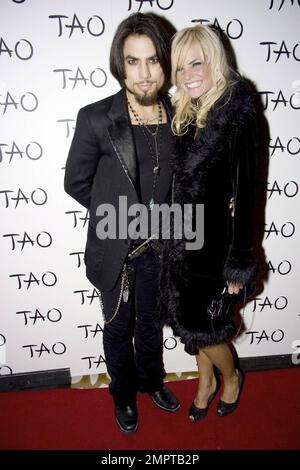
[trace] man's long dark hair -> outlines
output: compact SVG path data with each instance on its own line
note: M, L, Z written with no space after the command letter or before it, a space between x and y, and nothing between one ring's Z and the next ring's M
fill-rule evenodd
M123 53L124 43L127 37L131 35L145 35L152 41L156 51L159 62L162 68L167 82L169 81L171 73L171 61L170 56L171 40L168 33L163 24L157 16L151 13L144 14L140 13L134 13L120 23L114 36L111 47L110 54L110 70L112 75L117 79L121 86L123 86L125 77L124 63L124 57Z

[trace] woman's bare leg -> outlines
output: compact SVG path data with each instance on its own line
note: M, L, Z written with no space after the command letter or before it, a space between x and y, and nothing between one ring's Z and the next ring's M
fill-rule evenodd
M229 403L233 403L237 400L239 391L239 387L238 376L236 371L234 365L233 357L230 349L227 344L218 344L220 345L215 345L204 348L202 351L209 359L213 365L215 365L223 375L224 385L223 392L221 398L224 402Z
M206 408L209 396L213 393L216 387L216 380L214 374L213 368L213 364L211 360L204 352L200 351L198 355L196 355L197 367L198 365L199 380L197 393L194 402L195 406L199 408Z

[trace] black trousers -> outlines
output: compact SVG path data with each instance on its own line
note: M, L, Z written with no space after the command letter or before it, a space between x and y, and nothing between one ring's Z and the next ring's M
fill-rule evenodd
M119 405L135 404L137 391L139 390L151 393L162 387L165 374L162 359L163 344L162 339L162 330L157 310L158 281L160 266L159 254L154 249L150 248L128 264L128 274L130 289L128 302L122 301L119 311L113 320L104 326L103 341L107 370L111 380L109 388L115 403Z

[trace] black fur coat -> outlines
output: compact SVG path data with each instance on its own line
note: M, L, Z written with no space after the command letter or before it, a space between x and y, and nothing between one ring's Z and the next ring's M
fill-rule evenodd
M161 292L159 302L161 314L165 324L169 325L173 329L175 336L179 336L189 354L197 354L200 347L228 342L236 332L232 317L213 326L207 315L207 306L221 291L226 281L239 282L249 290L254 281L256 269L252 249L253 217L255 186L256 136L256 119L251 94L245 81L241 78L215 105L209 112L206 127L200 131L194 140L195 127L191 125L188 133L178 140L176 154L173 161L174 181L173 202L181 205L204 203L204 244L202 249L195 251L185 250L185 240L166 240L163 253L160 286ZM233 217L229 208L230 198L235 197L235 211Z

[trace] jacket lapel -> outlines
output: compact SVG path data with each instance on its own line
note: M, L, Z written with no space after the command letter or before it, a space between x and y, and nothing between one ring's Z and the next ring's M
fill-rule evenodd
M115 95L110 111L108 112L108 116L111 120L111 124L108 128L109 138L124 170L131 184L136 188L137 176L137 169L135 149L132 132L127 112L126 95L125 90L123 89Z

